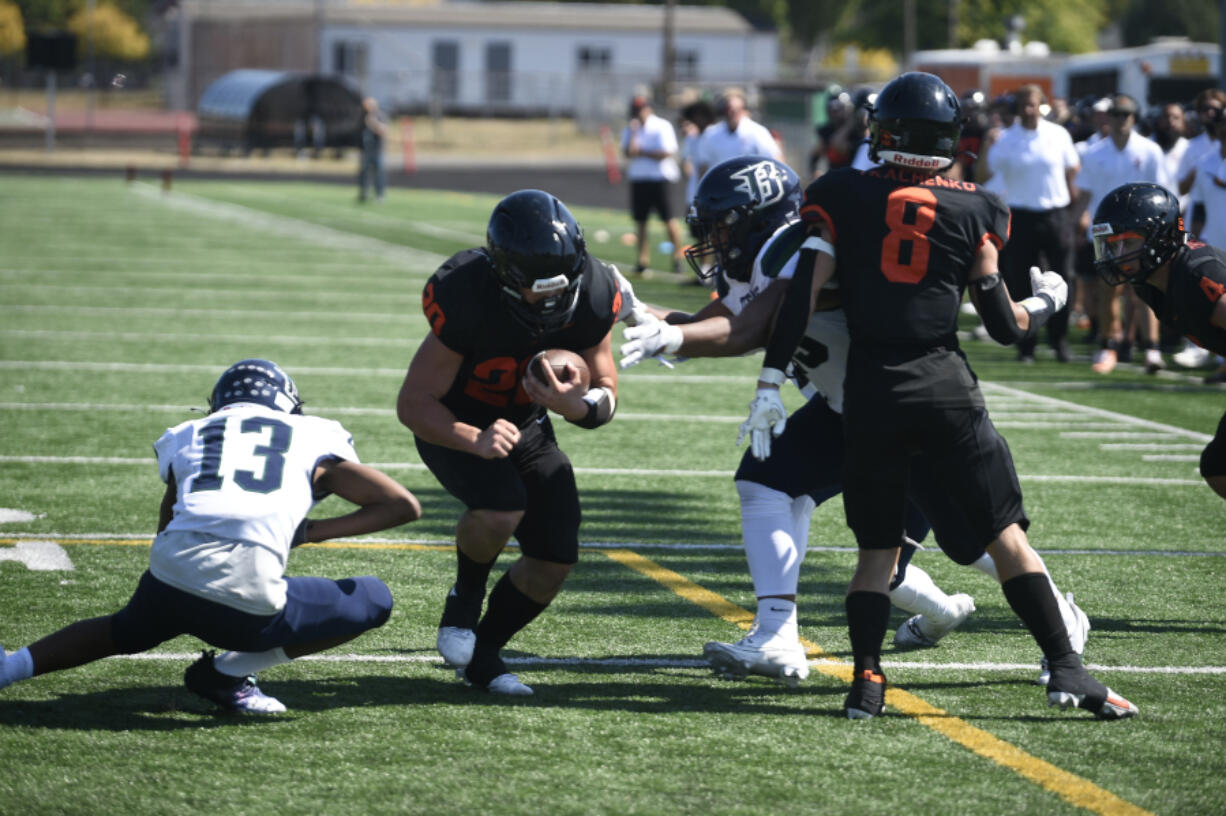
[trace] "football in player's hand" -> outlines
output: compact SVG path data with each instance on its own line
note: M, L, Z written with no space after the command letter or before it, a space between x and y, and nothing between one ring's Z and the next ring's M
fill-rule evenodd
M544 384L549 382L545 369L546 365L550 366L559 382L566 383L570 381L571 370L567 368L568 362L577 372L577 378L580 386L586 389L590 382L590 371L582 356L572 351L564 349L547 349L534 356L529 363L528 369L537 380Z

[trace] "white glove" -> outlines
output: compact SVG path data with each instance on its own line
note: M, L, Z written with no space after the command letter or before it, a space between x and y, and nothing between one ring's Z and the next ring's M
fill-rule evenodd
M617 322L624 322L631 327L643 325L659 320L648 312L645 304L638 299L630 282L615 266L614 268L621 296L621 307L616 317Z
M1067 302L1068 292L1068 284L1061 275L1052 271L1041 271L1036 265L1029 268L1033 294L1037 296L1041 293L1047 294L1051 299L1054 305L1053 312L1059 312ZM1027 305L1026 308L1030 311L1036 311Z
M627 342L620 347L621 356L620 367L624 369L633 366L645 358L665 353L675 353L683 343L683 336L681 328L663 321L656 320L646 324L624 328L623 335Z
M750 435L752 455L760 461L768 459L771 451L771 437L782 434L786 426L787 412L777 388L759 388L754 399L750 404L750 412L746 421L741 424L736 445L740 445L746 435Z

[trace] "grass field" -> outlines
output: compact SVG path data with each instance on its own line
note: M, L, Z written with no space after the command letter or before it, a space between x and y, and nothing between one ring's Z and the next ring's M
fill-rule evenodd
M674 370L644 364L622 375L618 417L596 432L555 424L577 470L585 510L582 560L553 607L509 644L509 663L537 693L531 699L503 700L459 686L434 653L435 625L455 567L449 537L460 508L426 473L392 409L403 371L426 329L418 295L429 272L454 249L480 244L493 198L395 189L381 208L356 209L348 186L224 182L177 183L174 192L115 180L4 176L0 198L0 604L0 642L11 651L76 619L112 612L125 602L146 562L161 493L150 445L165 428L191 416L226 365L248 355L274 358L294 376L312 412L339 419L353 432L359 453L416 492L426 510L423 520L376 538L304 546L290 560L292 574L381 576L398 602L389 624L337 651L266 672L260 684L291 710L268 719L221 716L182 688L182 672L202 644L182 637L140 658L115 658L0 690L0 813L260 813L767 814L1226 813L1222 741L1226 728L1226 507L1196 476L1196 461L1226 405L1223 392L1190 375L1147 376L1129 367L1093 380L1086 363L1017 365L1010 350L972 342L967 349L1017 463L1037 545L1063 590L1072 590L1094 624L1085 656L1099 677L1141 706L1140 718L1112 724L1050 709L1035 683L1038 651L989 580L930 551L916 559L946 589L974 594L978 611L935 650L883 654L892 686L887 715L859 724L841 718L849 660L842 597L855 555L838 498L817 509L801 585L800 624L814 660L814 674L795 691L766 681L716 679L699 659L704 641L738 639L753 607L730 476L741 453L733 444L751 394L757 358L688 362ZM645 300L693 309L706 291L655 278L638 286ZM577 209L588 234L626 232L624 212ZM615 240L592 249L627 266L631 251Z

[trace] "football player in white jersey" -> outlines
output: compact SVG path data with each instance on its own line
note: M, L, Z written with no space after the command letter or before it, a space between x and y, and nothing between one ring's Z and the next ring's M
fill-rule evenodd
M375 532L416 520L422 514L418 499L387 475L359 463L349 433L337 422L303 414L295 383L276 364L264 359L245 359L228 368L214 386L207 416L170 427L154 445L160 476L166 484L148 568L128 604L115 614L78 621L10 655L0 650L0 688L30 677L81 665L112 655L142 652L176 636L187 633L228 652L218 655L208 651L184 672L187 689L229 710L265 713L283 713L286 707L255 684L255 672L341 644L385 623L392 609L391 592L373 575L337 580L284 576L290 548L305 543ZM316 503L333 492L359 506L347 515L307 521L306 515Z
M845 319L833 286L810 319L804 339L794 354L790 374L810 401L788 419L784 434L764 462L747 451L736 474L746 555L758 602L754 625L739 643L708 642L703 653L713 668L730 677L756 673L794 683L810 673L805 651L799 640L795 599L814 508L841 491L843 378L849 339ZM733 356L761 347L768 337L773 318L808 236L799 219L800 189L794 173L780 162L743 157L715 166L700 184L689 219L703 239L687 255L699 276L716 275L720 298L693 316L639 305L657 319L626 330L621 365L626 368L648 357L671 353L692 357ZM907 536L890 590L891 603L913 614L895 633L896 647L930 647L963 622L975 608L967 594L946 595L910 558L931 527L940 544L957 562L974 566L998 581L993 561L971 538L957 510L942 496L926 490L921 461L917 466L906 522ZM1075 647L1080 653L1090 624L1080 609L1057 593Z

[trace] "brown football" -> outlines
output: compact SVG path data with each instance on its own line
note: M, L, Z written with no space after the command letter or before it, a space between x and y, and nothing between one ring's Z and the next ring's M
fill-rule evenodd
M548 349L539 353L532 358L528 367L533 376L543 383L548 383L548 378L545 373L544 367L547 363L553 369L555 377L561 382L569 382L569 372L565 364L569 363L578 371L578 380L581 386L585 388L590 384L590 371L582 356L572 351L564 349Z

